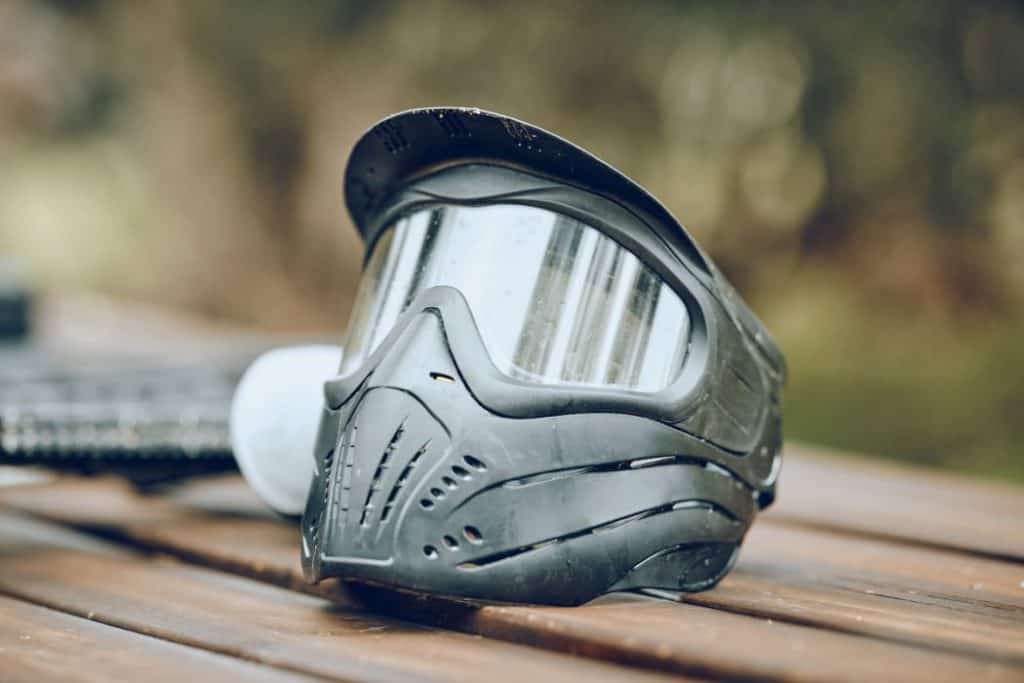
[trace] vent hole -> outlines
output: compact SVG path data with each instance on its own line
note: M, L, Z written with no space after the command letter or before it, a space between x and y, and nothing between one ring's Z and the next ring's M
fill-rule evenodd
M441 499L445 498L447 494L441 489L437 488L430 488L430 494L436 498Z
M463 528L463 533L467 540L474 544L478 544L482 543L482 535L476 527L472 526L467 526Z
M469 479L471 476L470 472L464 468L458 465L452 466L452 472L457 476L463 479Z
M434 507L434 501L425 498L420 500L420 506L424 509L430 509Z
M450 550L458 550L459 544L457 540L453 537L449 535L445 535L443 538L443 541L446 547Z
M426 545L428 546L424 546L423 551L424 555L429 559L436 559L438 556L438 552L436 548L430 545Z
M437 372L430 372L429 375L433 380L447 383L454 384L455 380L452 376L445 373Z
M452 478L445 475L442 479L443 484L448 488L453 490L457 488L459 484Z
M465 455L463 458L464 462L472 468L482 472L487 470L487 466L482 461L478 459L471 455Z

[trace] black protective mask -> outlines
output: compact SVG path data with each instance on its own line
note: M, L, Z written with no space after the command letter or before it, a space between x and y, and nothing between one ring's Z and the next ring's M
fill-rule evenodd
M315 455L316 471L302 525L304 570L311 581L334 576L473 600L577 604L612 590L652 588L692 591L711 587L728 571L756 511L773 501L782 445L778 394L785 375L783 359L762 326L667 210L626 177L563 139L506 117L465 108L406 111L378 124L357 143L346 173L347 205L369 249L340 376L329 381Z

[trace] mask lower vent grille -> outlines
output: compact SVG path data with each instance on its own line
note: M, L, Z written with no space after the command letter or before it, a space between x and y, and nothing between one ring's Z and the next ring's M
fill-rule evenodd
M314 548L318 545L320 538L320 531L325 519L326 512L329 494L329 486L324 486L323 499L321 508L322 510L321 514L314 520L310 529L310 538ZM322 469L327 482L331 481L331 476L335 452L332 448L324 457L322 464Z
M404 432L404 423L397 429L383 453L375 471L369 488L367 492L360 518L360 526L365 527L369 526L368 518L374 507L375 494L380 490L382 480L386 474L391 460Z
M406 484L413 471L421 459L426 453L430 443L428 439L416 452L405 467L393 486L388 497L381 514L381 524L386 523L390 516L397 500L399 493Z
M354 462L358 424L353 423L348 432L348 438L343 447L342 459L340 464L342 468L340 475L340 489L334 504L339 508L342 518L346 515L350 505L352 482L352 471ZM334 481L330 477L327 481Z
M394 544L413 492L419 491L437 456L446 454L449 443L444 426L407 392L385 386L367 391L341 429L331 467L321 467L319 478L328 494L323 501L318 498L312 508L324 505L327 513L317 522L319 529L317 557L354 558L376 561L387 561L395 556Z

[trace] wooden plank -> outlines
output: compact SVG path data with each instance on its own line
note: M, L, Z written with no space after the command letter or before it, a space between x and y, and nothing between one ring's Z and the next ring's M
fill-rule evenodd
M254 680L258 681L311 680L302 675L261 665L116 628L93 621L94 613L75 616L0 595L0 679L7 681L69 680L78 681L134 680L177 681L189 676L202 680ZM22 515L5 512L0 515L0 562L28 558L41 562L53 549L114 558L127 556L124 548L104 540Z
M136 558L93 555L56 550L45 554L0 558L0 592L71 614L82 615L117 627L282 668L339 680L451 680L478 681L483 675L495 681L519 681L544 677L563 680L581 676L594 681L654 680L660 677L591 661L426 627L331 604L326 600L169 560L155 562Z
M893 599L915 602L947 601L952 609L962 609L969 603L999 606L1002 614L1020 616L1024 603L1024 566L955 551L909 545L901 542L778 524L766 519L754 525L746 538L739 566L753 569L765 575L798 571L818 581L828 581L841 588L850 580L865 584L865 590L894 590Z
M738 566L714 591L677 597L690 603L852 633L859 633L922 646L940 646L949 651L983 655L1024 664L1024 567L950 552L761 523L752 530Z
M483 675L496 680L522 680L523 674L554 680L581 674L592 676L601 665L578 659L575 671L551 665L553 655L540 651L523 651L514 661L490 653L482 657L451 641L453 634L412 627L379 617L339 619L337 610L313 598L189 567L170 565L157 572L115 559L69 553L56 553L40 558L4 561L0 566L0 589L72 613L92 612L94 619L174 640L324 675L366 680L411 679L477 680ZM553 642L591 658L613 656L623 662L648 666L653 656L662 668L681 669L715 677L761 680L858 680L882 678L912 680L1017 680L1019 673L1000 665L890 645L886 643L657 600L623 597L576 609L492 608L485 630L491 635L550 647ZM468 641L500 651L516 646L462 636ZM369 660L373 665L363 671L352 664ZM638 671L630 671L629 680L647 678ZM475 619L475 610L466 610L462 618ZM309 603L296 610L282 604ZM391 667L382 667L380 661L392 661Z
M582 608L489 607L477 610L456 607L437 601L408 601L382 590L354 594L329 584L313 588L305 586L298 575L295 526L251 515L198 515L194 509L181 511L185 520L122 525L117 531L132 542L268 581L329 596L341 604L370 600L374 607L479 634L641 666L701 675L802 679L863 679L887 672L907 679L973 677L1020 678L1024 673L1012 650L996 652L1007 662L991 663L991 647L974 648L975 642L941 633L935 641L926 633L899 633L903 641L917 644L912 648L878 640L894 636L874 621L849 620L860 627L813 621L814 629L783 622L801 622L793 616L796 609L835 609L835 605L800 605L792 595L782 596L773 612L765 611L758 620L701 607L652 600L625 602L611 597ZM78 515L64 503L68 498L54 492L49 503L41 490L31 500L33 510L77 524L88 518L110 519L101 509ZM888 612L880 623L886 628L924 618L910 601L900 610ZM109 491L107 501L120 495L132 499L111 502L120 509L149 504L122 488ZM761 590L778 589L782 584L775 575L758 576L755 566L752 579ZM799 588L807 577L797 561L793 580ZM973 656L958 656L935 651L945 647ZM694 634L693 630L717 636L710 642ZM771 538L750 548L775 546ZM740 612L753 612L734 604L725 607ZM837 661L849 662L843 671L835 670ZM849 631L875 637L860 637L835 631ZM956 608L942 606L955 620ZM628 610L608 609L620 604L629 604ZM722 597L738 600L736 591ZM208 487L208 494L216 495L216 487ZM986 562L969 556L965 561ZM985 567L973 567L982 576ZM872 541L854 538L861 545ZM840 585L827 590L848 590ZM808 533L789 528L791 534Z
M963 653L997 657L1024 663L1024 568L983 558L868 539L840 536L764 523L753 528L736 570L715 590L688 597L693 603L771 618ZM127 528L129 535L143 546L154 547L297 590L316 591L302 580L295 544L296 530L287 524L211 517L195 520L188 525L159 525ZM870 557L885 556L885 562L870 566Z
M379 681L406 680L478 680L484 674L498 681L583 676L597 681L662 680L662 676L467 635L406 622L242 578L172 561L147 559L126 551L97 553L64 549L69 534L52 531L44 538L35 537L37 529L10 522L8 513L0 516L0 548L18 548L17 552L0 553L0 592L40 606L186 646L304 674L339 680Z
M104 554L125 552L118 546L95 537L73 531L67 528L44 522L30 516L9 511L3 511L0 515L0 556L22 555L40 551L52 550L56 547Z
M279 518L263 513L259 502L236 476L188 486L172 498L142 498L118 480L108 480L101 493L88 482L70 481L68 491L55 488L0 497L0 501L68 523L107 526L141 536L144 544L180 554L194 548L204 558L216 557L220 564L238 563L241 571L257 569L273 582L302 589L303 584L298 576L297 532L291 524L274 522ZM927 592L949 603L950 609L961 610L966 602L1024 607L1024 569L1018 565L949 551L776 524L766 517L755 524L744 545L740 567L753 566L762 574L798 574L817 581L825 566L833 567L830 580L837 589L848 590L849 580L857 580L867 592L883 586L899 593L899 599L913 603L914 590L920 594L917 602L933 601ZM267 524L238 524L239 517L267 520ZM89 500L85 510L67 504L68 500ZM1019 616L1018 612L1002 610L1010 616ZM217 514L194 514L198 511L212 511Z
M1024 677L1024 618L1001 614L1002 608L964 601L962 610L957 610L942 596L933 596L934 604L915 599L911 608L901 601L896 591L885 588L872 588L855 580L845 582L845 590L828 581L817 582L804 575L769 574L743 567L736 569L716 590L694 595L686 594L677 597L688 603L729 610L735 612L845 632L863 634L891 641L996 659L1016 663Z
M947 653L897 645L880 640L794 625L769 619L747 617L730 612L633 596L615 596L578 608L492 608L479 628L480 633L546 646L573 647L592 656L611 656L643 664L652 654L667 663L704 668L711 674L743 680L813 680L853 681L876 680L904 681L977 680L1020 680L1024 670L1005 663L951 655Z
M138 634L44 608L0 595L0 678L7 682L51 680L88 682L103 682L113 680L144 680L154 683L178 683L182 680L225 681L239 680L274 682L312 680L306 677Z
M1024 489L994 482L971 480L946 473L873 460L828 454L820 447L787 445L776 504L766 512L765 518L818 528L844 530L921 545L955 549L1024 563Z

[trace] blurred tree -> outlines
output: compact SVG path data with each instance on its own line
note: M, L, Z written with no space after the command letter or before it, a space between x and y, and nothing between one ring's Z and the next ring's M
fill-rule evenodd
M89 286L278 327L340 327L352 297L362 251L343 211L340 182L347 150L372 121L401 108L445 103L468 104L520 116L577 140L652 188L706 245L779 336L794 368L786 405L793 436L1023 478L1024 406L1024 37L1024 7L1009 0L873 0L857 3L644 0L636 3L365 0L234 0L170 3L154 0L9 0L0 9L0 247L23 254L49 286Z

